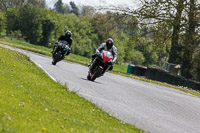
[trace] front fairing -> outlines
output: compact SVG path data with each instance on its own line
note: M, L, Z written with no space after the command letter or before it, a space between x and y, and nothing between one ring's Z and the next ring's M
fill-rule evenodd
M102 51L101 56L102 54L103 60L104 63L108 63L112 62L113 56L111 52L107 51Z
M91 67L92 73L93 74L94 73L96 68L99 67L103 68L104 72L108 70L112 65L112 58L113 58L112 54L108 51L102 51L102 53L97 56L94 60L94 62Z
M62 52L62 53L66 53L69 49L68 43L66 41L62 41L58 43L58 50Z

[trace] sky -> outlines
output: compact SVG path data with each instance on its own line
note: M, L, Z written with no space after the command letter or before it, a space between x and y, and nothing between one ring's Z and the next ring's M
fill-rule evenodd
M98 6L102 6L107 7L114 6L118 7L118 6L122 8L128 8L126 7L133 9L134 7L134 9L138 7L139 6L139 2L136 2L140 0L62 0L64 4L65 3L69 3L71 1L76 2L74 3L78 6L84 5L95 6L93 7ZM58 1L56 0L46 0L47 6L51 8L53 8L54 4Z

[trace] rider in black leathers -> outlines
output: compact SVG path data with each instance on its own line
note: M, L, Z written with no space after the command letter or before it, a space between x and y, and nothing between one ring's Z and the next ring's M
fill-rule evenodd
M89 64L88 63L88 67L90 67L94 60L96 56L104 50L109 51L112 53L113 57L113 65L116 60L117 58L117 48L112 44L114 43L112 39L110 38L109 37L106 41L106 43L103 43L97 48L96 53L92 55L92 58ZM110 70L114 69L113 68L113 66L109 69Z
M72 45L72 40L71 35L72 35L71 31L67 30L69 31L64 32L66 33L62 35L56 40L55 46L54 44L53 51L51 53L54 55L56 51L55 48L58 47L58 42L63 40L68 42L68 43L70 50L65 54L68 55L71 53ZM62 55L63 59L65 56L66 55Z

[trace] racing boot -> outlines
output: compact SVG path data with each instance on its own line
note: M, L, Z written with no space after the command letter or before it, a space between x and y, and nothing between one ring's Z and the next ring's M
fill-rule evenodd
M54 47L52 51L51 52L53 56L55 53L55 48Z
M65 59L65 55L62 55L62 59L64 60Z
M55 47L57 46L54 46L52 51L51 52L54 57L54 55L57 48Z

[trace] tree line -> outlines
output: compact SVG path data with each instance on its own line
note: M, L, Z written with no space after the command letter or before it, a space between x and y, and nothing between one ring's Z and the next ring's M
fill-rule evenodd
M199 38L198 24L199 16L197 7L199 7L195 0L186 1L182 0L177 1L173 0L166 1L154 0L150 2L147 0L143 0L143 5L139 9L134 11L130 10L123 10L121 13L108 11L104 13L96 12L93 7L87 6L78 7L73 1L68 4L65 4L60 0L56 2L53 9L46 9L45 0L29 0L23 1L9 0L10 5L6 4L7 0L1 0L0 9L0 32L6 32L6 34L23 38L27 41L33 44L51 47L54 45L56 39L67 30L71 30L73 34L73 53L87 57L91 57L97 47L109 37L113 38L114 42L118 50L118 56L117 63L130 63L138 65L151 66L161 66L164 61L168 61L171 63L182 64L182 75L185 77L200 80L200 67Z
M161 39L159 42L164 42L157 45L165 45L165 42L170 41L170 48L168 60L170 63L181 64L181 75L187 78L192 79L200 79L200 61L199 57L200 57L199 49L200 45L199 46L200 38L199 39L200 31L199 27L200 17L200 1L196 0L152 0L150 1L146 0L142 0L143 4L141 8L137 10L137 14L140 19L146 20L145 24L149 26L150 25L154 27L153 34L157 36L154 37ZM164 36L160 38L158 36Z

